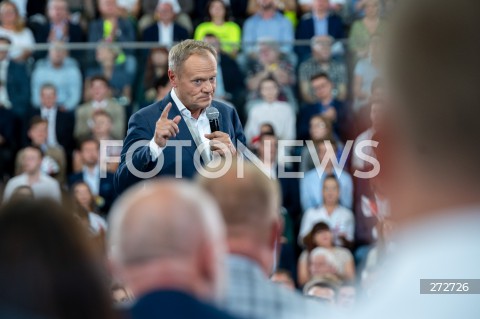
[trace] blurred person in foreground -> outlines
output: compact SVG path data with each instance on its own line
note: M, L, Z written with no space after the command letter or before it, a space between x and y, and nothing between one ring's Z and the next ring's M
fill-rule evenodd
M387 38L393 41L386 43L386 75L391 103L390 117L396 119L388 125L377 154L382 164L380 176L384 181L385 191L390 200L391 216L398 228L396 252L382 268L384 273L378 280L378 289L372 291L371 303L366 304L356 318L460 318L466 319L478 318L480 307L478 295L469 294L455 295L423 295L419 293L420 279L446 279L450 282L465 283L463 279L480 278L480 257L478 253L480 238L478 227L480 220L480 176L478 166L480 159L480 150L477 146L480 129L477 119L480 115L480 92L478 88L480 61L480 42L471 40L478 38L480 3L466 0L427 0L421 1L407 0L398 3L396 15L391 19L392 27ZM457 35L445 46L444 35L448 33ZM467 283L469 287L473 293L474 286Z
M49 201L18 200L3 207L0 212L0 285L0 318L5 319L61 318L80 319L86 318L97 319L113 319L107 285L102 273L101 262L88 242L85 233L75 219L59 206Z
M222 267L225 255L225 231L218 207L210 196L198 187L186 182L172 179L152 182L136 186L123 195L112 209L108 239L111 260L114 273L138 299L129 310L131 319L148 318L234 318L210 305L218 300L222 293L223 279Z
M274 270L282 233L282 227L280 211L280 197L278 183L270 179L259 169L249 162L233 160L232 166L222 176L214 179L203 177L198 177L198 182L215 197L220 206L227 228L227 241L230 254L227 261L229 272L228 280L229 286L223 306L233 313L241 316L254 318L275 319L317 318L325 313L323 308L295 293L270 281L269 277ZM242 178L236 177L241 173Z

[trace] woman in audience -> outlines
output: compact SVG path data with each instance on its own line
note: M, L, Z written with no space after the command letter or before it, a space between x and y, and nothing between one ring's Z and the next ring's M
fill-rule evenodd
M301 244L304 238L312 229L315 224L322 221L329 225L333 235L334 245L340 246L349 247L353 241L354 237L354 217L352 211L344 207L339 204L340 192L339 183L335 175L328 175L323 182L323 204L321 207L311 208L306 211L302 217L298 240Z
M10 38L12 45L9 51L9 56L14 60L18 62L24 62L31 56L35 40L32 32L27 28L26 28L22 19L19 14L17 6L12 1L2 1L0 4L0 36Z
M31 318L108 319L113 318L111 301L106 280L99 256L94 253L86 238L85 233L73 217L57 205L49 201L16 201L3 207L0 212L0 292L0 318Z
M370 40L374 34L381 33L384 28L384 23L379 16L379 0L366 0L364 4L365 16L360 20L355 21L352 26L350 32L348 42L349 40L349 46L355 55L356 60L362 59L367 57Z
M353 280L355 277L355 268L353 256L349 250L342 247L334 246L333 241L333 235L328 225L324 222L318 222L313 228L308 235L304 237L303 242L305 246L305 249L299 257L298 266L298 278L299 284L303 285L312 278L309 268L310 255L312 251L318 247L324 248L332 254L333 258L333 262L336 266L334 275L340 279L346 281Z
M143 81L143 87L142 94L144 94L144 104L148 105L154 102L157 95L157 91L155 87L155 82L159 79L166 75L168 71L168 49L164 47L160 47L151 49L147 60Z
M279 101L279 86L275 79L271 77L267 77L259 82L259 93L262 99L261 101L252 108L248 115L248 119L245 128L245 134L247 142L250 146L253 138L259 135L261 125L265 123L270 123L273 127L279 139L290 140L295 139L295 114L289 104L285 102Z
M84 182L78 182L72 186L72 190L74 198L88 213L88 217L90 228L93 234L97 234L103 231L107 231L107 224L104 218L101 217L97 212L97 208L96 199L93 195L88 185Z
M90 87L88 78L99 75L102 75L108 79L111 89L113 97L118 98L125 98L129 105L132 97L131 90L131 82L125 63L117 63L116 60L121 51L118 47L114 47L105 45L98 45L96 52L96 56L97 66L87 70L86 75L87 79L84 87L86 88Z
M239 45L241 40L241 28L234 21L228 21L229 17L228 7L226 5L223 0L210 0L207 5L206 10L206 22L199 24L195 30L194 37L195 40L203 40L207 34L213 34L220 40L222 51L231 55L235 56L239 49Z

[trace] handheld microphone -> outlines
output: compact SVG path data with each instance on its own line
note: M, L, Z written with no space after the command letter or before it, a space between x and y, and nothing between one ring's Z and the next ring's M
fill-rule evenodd
M216 131L220 131L219 124L219 113L218 109L212 106L211 106L206 109L206 115L209 121L210 127L212 133Z

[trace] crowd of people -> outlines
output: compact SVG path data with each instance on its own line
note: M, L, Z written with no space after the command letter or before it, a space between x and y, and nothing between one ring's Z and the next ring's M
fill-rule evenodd
M86 229L101 256L106 257L105 234L113 226L113 240L134 239L170 243L162 234L147 233L147 239L132 226L131 233L115 235L133 210L146 215L145 227L158 227L171 235L163 220L149 220L149 210L125 202L125 216L107 221L119 192L115 190L114 176L119 162L104 163L100 159L120 157L122 145L103 147L104 142L125 139L129 117L136 111L164 98L172 90L168 56L173 45L187 39L201 40L211 44L217 51L217 72L215 98L235 109L245 130L246 144L259 158L280 186L282 221L256 217L247 208L257 207L259 215L270 209L258 207L261 200L250 194L254 204L228 202L227 192L247 194L261 187L250 181L244 185L229 181L201 182L217 201L226 220L229 247L235 254L251 256L243 247L255 247L261 270L241 258L231 258L230 282L236 288L228 293L227 309L237 316L248 318L305 318L300 314L274 313L255 298L272 298L272 303L286 300L309 313L307 299L277 291L263 274L272 274L273 281L318 300L347 309L355 303L356 294L367 291L378 269L379 255L386 253L390 246L388 233L395 227L388 219L389 206L383 195L381 179L364 180L355 177L355 171L369 172L373 164L357 152L362 142L375 139L383 124L384 84L380 77L383 58L382 37L395 1L383 0L236 0L187 1L183 0L99 0L81 1L65 0L23 1L5 0L0 3L0 189L4 203L31 198L50 198L69 208ZM132 246L121 246L116 266L121 276L110 281L112 296L120 303L144 293L152 265L135 266L135 258L150 258L153 252L144 243L133 241ZM190 256L189 250L204 249L200 240L218 240L223 234L195 232L191 225L182 225L178 231L200 246L164 246L159 254L179 253L171 263L154 260L163 276ZM271 238L279 235L278 248L260 235L269 226ZM201 208L193 218L209 229ZM285 178L281 172L302 172L302 178ZM375 158L374 147L364 147L363 154ZM302 144L284 147L284 140L299 140ZM281 251L272 263L266 256L274 255L281 246ZM142 270L146 278L132 281ZM181 190L176 190L172 196L183 199ZM238 231L230 232L229 218ZM215 293L203 291L212 301ZM29 218L27 206L23 206L25 218ZM199 257L198 263L214 263ZM290 156L301 156L299 161L292 161ZM160 185L158 190L167 191L166 185ZM100 304L103 291L98 289ZM46 220L54 224L67 222Z

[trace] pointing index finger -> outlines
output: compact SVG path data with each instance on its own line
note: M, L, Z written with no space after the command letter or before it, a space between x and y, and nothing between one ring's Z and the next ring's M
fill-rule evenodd
M172 105L170 101L166 106L162 112L160 119L168 119L168 115Z

